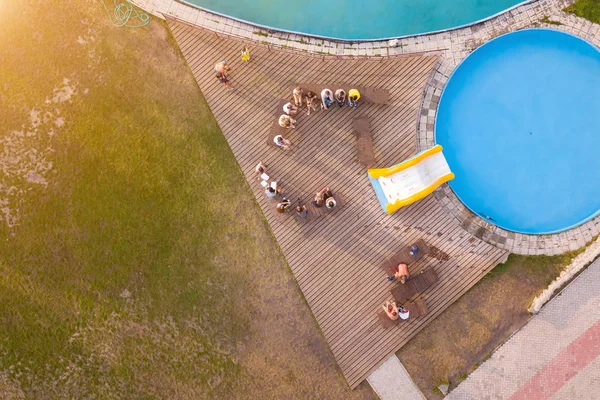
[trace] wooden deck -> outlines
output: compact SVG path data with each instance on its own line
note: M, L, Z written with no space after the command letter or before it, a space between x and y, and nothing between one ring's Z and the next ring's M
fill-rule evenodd
M469 235L438 204L432 195L389 216L383 212L369 183L365 168L358 163L353 124L354 117L366 116L370 117L376 166L387 167L414 155L417 108L425 84L436 61L436 56L421 56L390 58L380 60L350 59L305 55L249 44L252 60L245 65L240 59L240 51L244 44L170 19L169 26L257 199L292 271L349 385L354 388L385 360L475 283L505 256L504 252ZM328 111L319 110L306 117L304 107L297 117L297 127L285 135L295 144L295 152L283 151L268 145L265 140L276 117L273 112L281 100L291 97L290 89L296 82L329 83L341 82L389 90L389 104L361 104L356 110L334 106ZM433 253L410 266L411 275L427 267L433 267L441 279L423 293L429 314L385 330L381 327L377 315L384 301L391 298L390 290L396 283L389 283L381 266L385 258L420 238L426 239ZM273 202L266 197L253 171L259 159L269 164L269 174L280 179L283 192L291 201L309 202L317 191L326 184L344 199L345 207L313 220L301 223L291 216L283 219L275 215ZM231 66L231 86L236 89L231 93L214 77L213 64L224 57Z

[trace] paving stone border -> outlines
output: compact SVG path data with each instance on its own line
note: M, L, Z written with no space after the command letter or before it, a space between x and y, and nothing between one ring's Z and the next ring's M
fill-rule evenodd
M161 18L168 16L214 32L245 40L249 39L261 44L315 54L348 57L386 57L398 55L450 49L456 39L464 35L458 33L466 30L470 33L470 27L449 29L428 34L412 35L386 40L349 40L329 39L303 34L282 31L244 22L188 4L183 0L129 0L134 4L147 11ZM522 6L516 6L505 13L539 1L540 0L525 0Z
M464 27L426 34L409 36L388 40L363 41L329 40L308 35L283 32L243 22L190 5L181 0L131 0L134 4L162 19L166 15L208 30L244 40L251 40L267 46L316 55L350 58L358 57L375 58L403 56L419 53L440 53L440 58L426 85L418 111L416 126L416 141L418 150L429 148L435 144L434 127L438 104L442 91L452 72L465 57L482 44L505 33L531 27L544 27L556 29L576 35L600 47L600 26L561 10L575 0L530 0L490 18ZM454 216L468 232L489 243L513 253L528 255L553 255L575 250L584 246L600 233L600 216L568 231L550 235L526 235L505 230L494 225L474 214L458 199L448 185L444 185L434 192L435 197L450 215Z
M417 124L417 147L419 151L429 148L435 144L434 126L439 100L451 73L462 60L475 49L489 40L506 33L530 27L547 27L574 34L600 47L600 26L562 11L573 0L548 0L531 3L514 9L492 19L455 31L459 36L453 41L449 50L445 50L425 87ZM526 255L554 255L582 248L600 233L600 217L595 218L579 226L564 232L548 235L530 235L517 233L500 228L475 214L462 203L448 185L445 184L434 192L434 196L449 214L453 215L469 233L489 243L514 253ZM544 16L548 20L555 23L543 23Z

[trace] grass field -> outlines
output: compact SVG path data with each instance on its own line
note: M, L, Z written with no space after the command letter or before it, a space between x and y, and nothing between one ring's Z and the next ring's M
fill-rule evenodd
M497 266L463 296L426 327L406 345L396 353L415 382L429 399L438 399L442 397L440 393L434 390L439 384L448 383L452 389L463 380L477 365L488 357L492 351L529 320L530 316L527 310L534 298L554 280L578 252L551 257L545 256L521 256L512 254L506 263Z
M565 8L564 11L570 12L580 17L587 19L592 22L599 23L600 25L600 0L577 0L571 5Z
M233 156L165 25L155 19L142 29L114 29L99 1L0 1L3 22L0 26L0 154L0 326L0 398L251 398L373 398L368 386L350 391L306 306Z

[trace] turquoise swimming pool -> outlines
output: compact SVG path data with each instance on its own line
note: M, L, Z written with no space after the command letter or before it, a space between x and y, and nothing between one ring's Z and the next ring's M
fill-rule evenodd
M448 163L457 177L448 184L465 205L484 219L507 230L530 234L548 234L564 231L577 226L600 214L600 120L597 115L600 107L600 50L584 40L563 32L546 29L529 29L506 34L486 43L470 54L454 72L447 83L440 100L435 127L436 142L442 145Z
M345 39L376 39L396 37L447 29L475 22L493 15L523 2L523 0L457 0L453 1L427 0L330 0L324 1L308 0L292 2L283 0L187 0L187 2L211 11L256 24L283 30L310 34L323 37Z

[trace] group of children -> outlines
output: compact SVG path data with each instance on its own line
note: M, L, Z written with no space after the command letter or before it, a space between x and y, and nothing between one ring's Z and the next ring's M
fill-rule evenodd
M312 203L315 207L319 208L324 206L328 209L332 209L336 207L337 203L329 187L324 187L321 191L317 192L315 198Z
M293 91L293 98L283 106L283 112L278 121L280 126L288 129L295 128L296 120L292 118L298 111L302 104L306 103L308 116L312 110L317 110L318 98L314 92L310 91L305 92L301 87L296 87ZM282 195L278 181L271 178L267 173L267 165L260 161L254 169L261 179L261 185L265 190L265 195L271 199L281 195L281 201L276 204L276 211L282 213L289 212L292 207L291 201ZM342 89L336 90L335 94L329 89L324 89L321 93L321 109L327 109L335 102L340 106L349 105L356 108L361 95L357 89L351 89L348 94ZM319 208L324 206L330 210L336 207L337 203L329 187L324 187L321 191L317 192L312 202L315 207ZM226 60L221 60L213 66L217 79L231 91L229 73L231 69ZM273 139L276 145L287 150L291 150L291 142L281 135L277 135ZM305 218L309 215L306 205L299 205L293 209L299 218ZM242 61L246 62L250 61L250 51L245 46L241 53Z
M297 121L293 118L298 112L300 107L305 103L307 108L307 115L310 115L311 111L317 110L319 102L317 94L311 91L305 91L300 87L296 87L293 91L293 96L291 100L283 105L283 114L278 118L278 123L282 128L291 129L296 127ZM356 89L350 89L348 93L343 89L338 89L334 92L330 89L326 88L321 91L321 109L326 110L336 103L339 107L348 106L356 108L360 97L360 92ZM281 135L277 135L274 139L276 145L286 150L291 150L291 142Z
M293 91L293 98L283 106L283 113L279 118L278 122L281 127L288 129L294 129L297 121L293 118L304 103L307 107L307 115L318 109L318 95L311 91L306 92L300 87L296 87ZM280 213L291 212L292 204L290 200L282 196L278 181L271 178L267 173L267 165L260 161L254 169L261 180L261 185L265 190L265 195L269 198L281 197L281 201L277 202L275 210ZM321 109L326 110L333 105L357 107L360 96L358 89L350 89L347 93L341 88L334 91L326 88L321 91ZM392 320L408 320L410 311L392 300L384 302L383 307L387 316ZM312 204L318 208L325 206L330 211L337 206L337 202L328 186L316 193ZM229 72L230 68L225 59L215 64L214 68L217 79L230 90ZM391 281L398 279L402 285L409 279L408 266L401 262L395 268L395 275L387 278ZM274 139L276 145L287 150L291 150L291 142L278 134ZM294 208L295 215L301 219L308 218L308 210L306 206L300 204ZM242 61L250 61L249 51L245 46L242 52Z
M277 212L282 213L290 212L292 208L292 204L291 201L281 194L279 183L279 181L271 178L267 173L267 165L261 161L255 166L255 171L261 180L261 185L265 190L265 195L269 198L273 199L278 196L281 196L281 201L277 202L275 209ZM328 210L332 210L337 206L337 202L328 186L323 188L323 189L316 193L315 198L312 203L315 207L319 208L325 206ZM294 208L295 215L301 219L308 217L308 210L306 206L300 204Z
M281 196L281 191L279 185L279 181L271 178L267 173L267 165L261 161L255 166L255 171L261 180L261 185L265 190L265 195L269 198L273 199L278 196ZM282 196L282 200L276 204L276 211L283 213L288 211L291 206L291 202L286 197Z
M296 121L293 117L297 114L300 107L305 103L307 107L307 115L318 109L318 98L317 94L311 91L305 91L300 87L296 87L293 91L293 96L291 100L283 105L283 113L278 120L278 124L282 127L288 129L292 129L296 127ZM326 88L321 91L321 109L326 110L335 103L340 107L345 106L357 107L360 96L358 89L350 89L347 94L344 89L338 89L334 92L330 89ZM227 88L231 91L229 72L232 70L225 59L215 64L214 69L217 79ZM292 150L292 143L281 135L276 135L273 140L275 145L285 150ZM248 62L250 59L250 52L245 46L241 53L242 61Z
M358 102L360 98L360 92L356 89L350 89L348 94L341 88L336 90L335 93L331 90L326 88L321 91L321 99L322 101L321 108L326 110L335 103L340 107L346 106L350 106L355 108L358 106Z

